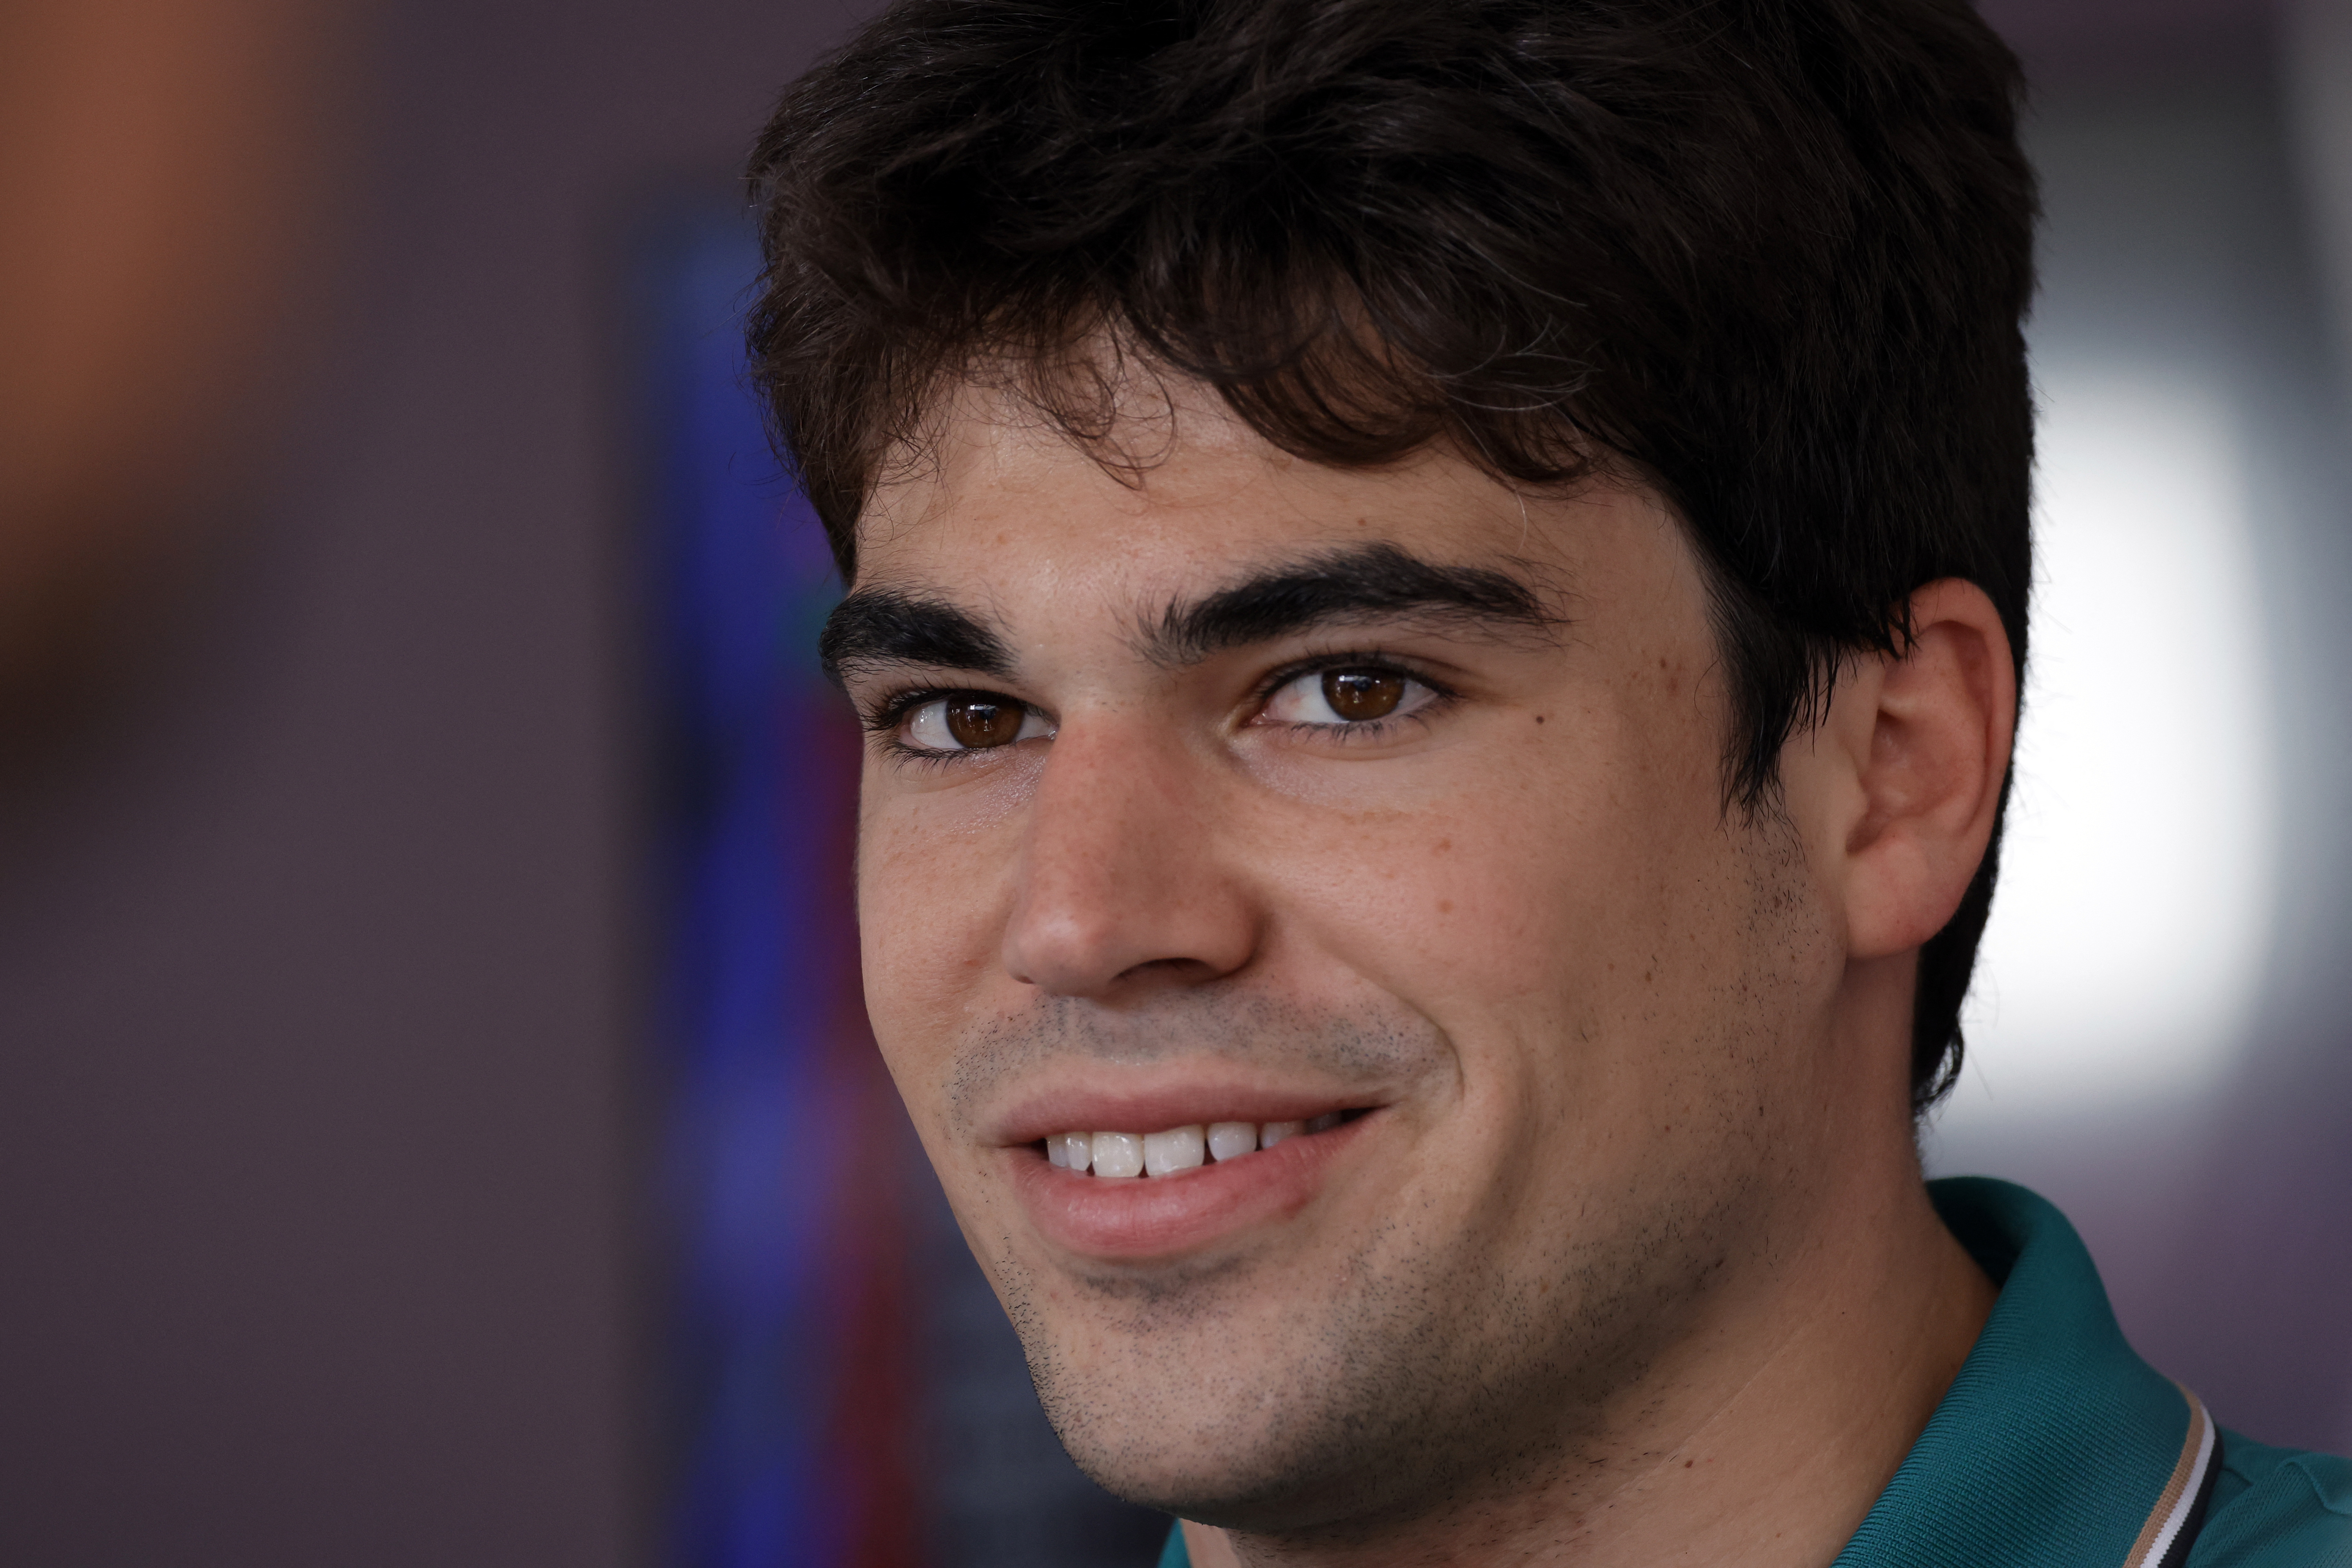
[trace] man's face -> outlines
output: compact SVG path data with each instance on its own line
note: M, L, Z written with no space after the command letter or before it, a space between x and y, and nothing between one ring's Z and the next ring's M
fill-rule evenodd
M952 409L936 453L879 495L861 525L861 572L836 642L851 694L876 727L864 773L858 887L867 994L877 1037L966 1235L1019 1329L1047 1412L1078 1463L1114 1491L1210 1522L1271 1531L1395 1517L1516 1484L1597 1445L1774 1260L1774 1223L1822 1168L1832 1076L1823 1047L1843 955L1790 818L1724 811L1727 696L1700 571L1675 520L1637 486L1524 497L1443 453L1387 471L1343 471L1286 458L1191 392L1135 439L1165 449L1138 480L978 393ZM1066 1168L1071 1132L1112 1173L1133 1140L1181 1165L1221 1123L1226 1149L1305 1123L1272 1147L1137 1177Z

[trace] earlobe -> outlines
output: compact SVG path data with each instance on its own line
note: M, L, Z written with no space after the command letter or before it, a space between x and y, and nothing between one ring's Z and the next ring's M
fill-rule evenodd
M1847 743L1856 810L1848 826L1842 866L1851 957L1888 957L1917 948L1951 919L1989 844L2009 763L2016 713L2016 674L2006 631L1987 594L1974 584L1946 579L1921 588L1910 598L1913 638L1899 657L1879 657L1861 679L1842 682L1831 720Z

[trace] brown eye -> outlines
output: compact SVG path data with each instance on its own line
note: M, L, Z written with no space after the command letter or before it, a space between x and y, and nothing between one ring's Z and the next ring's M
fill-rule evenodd
M904 745L917 752L945 754L1001 749L1017 742L1051 737L1055 730L1049 719L1020 701L992 693L967 692L925 700L905 715L899 732Z
M1327 671L1320 677L1324 698L1331 711L1346 721L1365 721L1385 718L1394 712L1405 695L1406 679L1395 673L1372 669L1343 669Z
M958 746L972 750L995 748L1018 739L1027 712L1023 707L1008 702L976 697L946 700L943 717L947 731Z
M1395 738L1381 721L1433 712L1444 695L1427 683L1400 670L1377 665L1346 665L1297 675L1271 693L1253 722L1292 726L1339 735Z

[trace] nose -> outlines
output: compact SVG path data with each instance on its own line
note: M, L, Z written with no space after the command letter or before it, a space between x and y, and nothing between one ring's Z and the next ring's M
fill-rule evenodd
M1052 994L1104 1000L1154 988L1213 981L1246 966L1260 941L1261 912L1250 889L1221 847L1232 841L1230 814L1214 807L1227 786L1212 760L1191 754L1179 739L1139 724L1069 722L1066 718L1028 802L1015 896L1003 941L1002 960L1011 976Z

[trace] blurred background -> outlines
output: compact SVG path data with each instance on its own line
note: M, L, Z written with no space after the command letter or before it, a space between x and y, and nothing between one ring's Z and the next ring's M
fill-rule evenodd
M863 1038L844 913L849 740L804 651L829 588L814 533L766 457L737 384L733 323L751 259L732 174L776 89L864 13L841 0L11 0L0 23L0 1562L31 1564L442 1565L1142 1564L1161 1526L1100 1497L1063 1459ZM2011 839L1959 1090L1928 1135L1930 1166L2023 1179L2068 1209L2100 1261L2126 1332L2231 1425L2268 1440L2352 1449L2352 0L1987 0L2030 64L2049 218L2034 346L2045 422L2035 656Z

